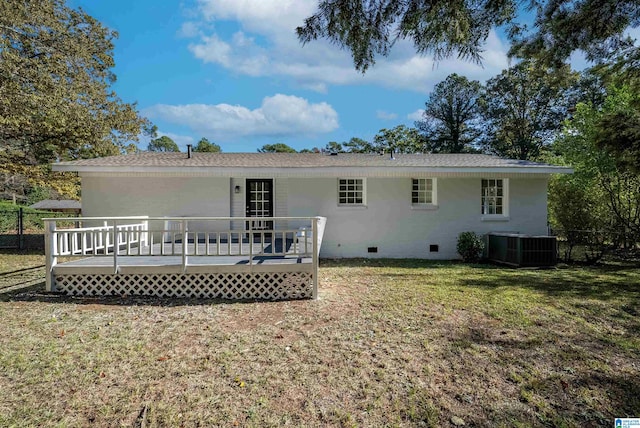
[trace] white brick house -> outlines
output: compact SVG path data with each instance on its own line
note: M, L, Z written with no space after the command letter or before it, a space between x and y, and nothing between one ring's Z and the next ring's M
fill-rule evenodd
M547 233L547 185L550 174L571 172L570 168L475 154L378 155L373 154L202 153L144 153L58 163L53 165L54 171L78 171L82 182L82 212L87 217L127 216L246 217L295 217L322 216L328 219L320 253L320 257L373 257L451 259L456 258L456 239L459 232L514 232L538 235ZM242 221L234 227L243 228Z

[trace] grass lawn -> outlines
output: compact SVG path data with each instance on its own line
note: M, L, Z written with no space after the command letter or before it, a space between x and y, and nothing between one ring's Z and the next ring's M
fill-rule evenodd
M19 252L12 250L0 250L0 293L12 291L34 284L42 283L45 273L45 256L38 252ZM1 300L4 294L0 294Z
M515 270L487 266L405 260L322 262L320 300L267 303L230 303L144 299L71 299L34 291L6 295L0 301L0 426L341 426L479 426L543 426L568 427L613 426L613 417L640 416L640 270L622 266L544 270Z

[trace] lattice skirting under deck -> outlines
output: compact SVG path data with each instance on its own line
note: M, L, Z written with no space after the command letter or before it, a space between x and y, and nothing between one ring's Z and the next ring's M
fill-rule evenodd
M217 298L238 300L245 299L255 299L276 300L312 298L313 280L311 272L261 272L258 273L177 274L114 274L110 275L92 274L55 275L56 290L72 295L89 296L126 295L140 295L166 297L210 298Z

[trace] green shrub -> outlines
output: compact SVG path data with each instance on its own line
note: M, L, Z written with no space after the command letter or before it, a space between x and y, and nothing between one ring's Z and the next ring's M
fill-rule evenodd
M459 234L457 244L457 251L461 256L465 262L476 263L482 256L485 245L484 240L479 236L473 232L463 232Z

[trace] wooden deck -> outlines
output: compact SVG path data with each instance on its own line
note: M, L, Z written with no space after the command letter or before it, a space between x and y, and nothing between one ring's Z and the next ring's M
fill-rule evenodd
M321 217L302 218L310 223L306 228L263 231L256 230L211 232L189 231L187 225L195 218L176 218L182 226L180 230L150 229L148 220L159 220L147 217L138 223L131 224L131 218L90 218L104 222L104 226L57 229L53 220L48 220L47 249L48 289L75 295L146 295L186 297L238 299L264 299L317 298L318 256L325 219ZM207 220L220 221L220 217Z

